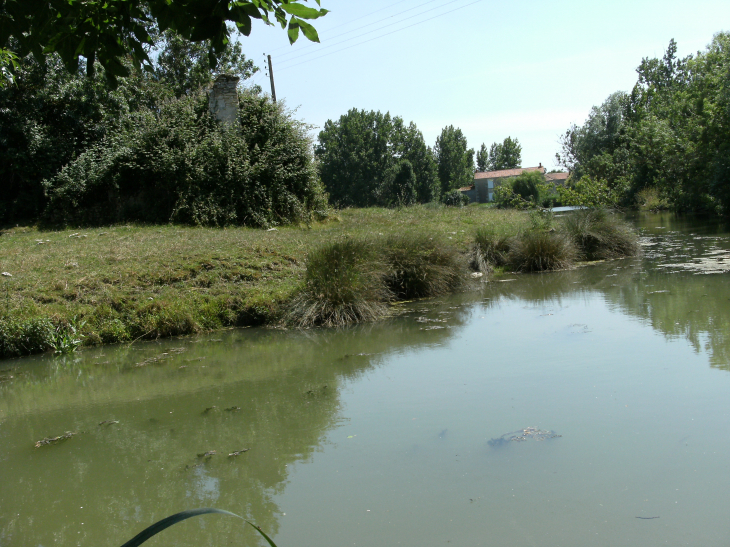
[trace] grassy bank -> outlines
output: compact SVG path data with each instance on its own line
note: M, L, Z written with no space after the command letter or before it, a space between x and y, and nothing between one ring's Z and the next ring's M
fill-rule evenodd
M283 227L276 230L191 228L174 226L119 226L87 230L43 231L24 226L3 231L0 237L0 271L12 274L0 277L0 356L7 357L72 346L77 339L88 345L121 342L193 333L227 327L277 323L286 319L299 325L336 324L381 316L390 300L433 295L456 289L469 274L468 261L487 272L493 264L486 253L478 253L477 234L504 234L514 250L520 237L536 232L551 233L552 226L538 225L526 213L490 209L417 206L403 209L363 209L342 211L325 222L306 227ZM364 306L350 306L349 281L364 289L357 298L372 308L369 313L360 313ZM518 266L508 244L504 248L504 267ZM348 249L352 260L345 265L336 248ZM332 284L336 272L340 285Z

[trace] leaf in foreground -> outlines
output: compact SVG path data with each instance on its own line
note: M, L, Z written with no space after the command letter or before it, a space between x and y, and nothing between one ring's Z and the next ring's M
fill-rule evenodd
M189 510L180 512L165 518L155 523L121 546L122 547L137 547L158 533L175 524L192 517L212 513L222 514L239 518L251 525L268 543L272 547L277 547L275 543L257 526L238 515L227 511L213 508L201 508L199 509Z

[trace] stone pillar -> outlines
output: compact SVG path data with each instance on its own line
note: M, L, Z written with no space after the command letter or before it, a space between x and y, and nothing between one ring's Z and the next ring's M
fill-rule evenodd
M220 121L226 123L236 123L239 105L237 90L237 85L240 77L224 74L220 74L214 81L213 86L209 91L209 108L211 113Z

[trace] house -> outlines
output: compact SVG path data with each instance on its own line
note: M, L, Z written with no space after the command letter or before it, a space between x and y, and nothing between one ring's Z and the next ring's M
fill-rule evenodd
M480 172L475 173L473 185L459 189L462 193L468 196L472 202L484 203L494 201L494 189L508 179L516 177L526 172L538 171L542 174L546 182L551 182L555 184L564 184L569 173L546 173L546 170L541 163L536 167L518 168L494 171Z
M564 185L570 173L564 172L555 172L553 173L546 173L545 178L546 182L551 182L556 185Z

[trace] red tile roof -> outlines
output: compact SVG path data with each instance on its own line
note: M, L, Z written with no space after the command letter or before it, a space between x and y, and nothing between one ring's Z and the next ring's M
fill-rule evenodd
M559 180L564 181L568 178L569 174L570 173L564 172L559 172L557 173L546 173L545 175L546 179L551 180Z
M479 172L475 173L474 177L475 179L494 178L515 177L520 175L524 172L540 171L541 173L545 173L545 167L529 167L527 168L519 168L495 171Z
M462 187L458 189L458 190L462 192L467 191L473 190L475 187L476 186L472 184L471 186Z

